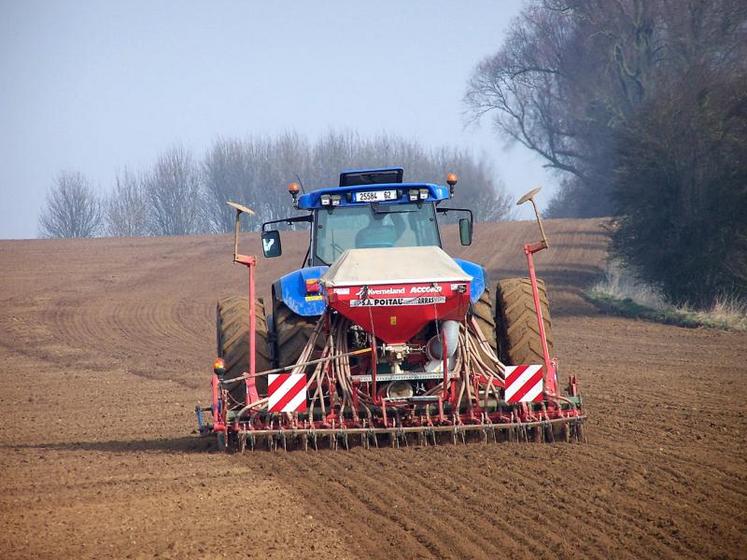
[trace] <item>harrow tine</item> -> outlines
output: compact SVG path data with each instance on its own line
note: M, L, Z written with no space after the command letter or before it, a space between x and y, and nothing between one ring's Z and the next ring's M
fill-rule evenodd
M400 429L397 432L397 438L403 443L403 447L408 447L409 445L406 433Z
M577 421L574 424L574 430L575 438L576 442L582 443L586 442L583 429L581 422Z
M544 430L545 432L545 441L551 443L555 443L555 440L552 423L548 422L547 423Z
M430 434L432 441L432 445L435 446L437 445L436 434L434 429L430 428L428 430L429 435Z
M563 437L565 442L570 443L571 441L571 426L569 422L567 422L563 424Z
M519 427L515 428L513 427L509 429L508 441L518 442L519 440ZM512 413L511 412L510 421L513 424L515 420L514 414Z
M420 431L422 432L418 432L418 446L423 447L427 447L428 445L426 435L424 431Z

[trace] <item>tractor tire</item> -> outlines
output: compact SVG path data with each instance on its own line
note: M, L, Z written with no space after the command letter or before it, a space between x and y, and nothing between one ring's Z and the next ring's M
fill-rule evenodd
M528 364L544 364L544 358L532 292L529 278L513 278L499 281L496 290L496 318L501 360L507 365ZM547 293L544 281L538 279L538 286L540 303L549 352L552 358L554 346L551 329L551 321Z
M216 313L217 355L225 361L225 379L236 378L249 369L249 358L251 350L249 338L250 307L248 298L240 296L227 296L218 301ZM272 368L269 354L268 335L265 317L264 303L262 299L258 299L255 306L256 318L256 331L255 371L259 372ZM229 409L242 407L246 401L246 383L238 382L231 386L229 393L230 398ZM262 397L267 395L267 377L256 377L257 392Z
M496 333L495 313L494 309L493 300L490 289L487 286L477 302L472 305L472 313L482 333L497 356L498 356L498 351Z
M313 332L319 317L307 317L296 314L286 305L280 302L275 305L272 318L274 334L274 368L286 367L296 363ZM321 349L324 345L321 335L317 342L317 348Z

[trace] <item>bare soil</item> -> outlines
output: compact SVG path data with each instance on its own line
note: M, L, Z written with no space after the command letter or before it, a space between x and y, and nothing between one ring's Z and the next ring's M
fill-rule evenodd
M0 415L0 558L315 558L747 558L747 334L667 326L602 315L583 299L582 290L598 276L607 250L601 221L549 221L550 250L537 256L538 271L548 281L557 351L563 373L577 373L588 410L587 444L478 444L421 448L224 455L194 435L194 404L208 401L210 365L214 356L214 304L219 295L242 293L246 288L246 270L231 264L232 241L228 236L70 241L0 241ZM454 230L447 231L453 253L485 264L492 278L526 274L520 244L537 236L531 223L479 224L473 247L456 247ZM299 265L305 250L303 233L284 235L285 257L273 261L259 260L258 281L265 294L272 280ZM244 238L246 252L260 252L255 235Z

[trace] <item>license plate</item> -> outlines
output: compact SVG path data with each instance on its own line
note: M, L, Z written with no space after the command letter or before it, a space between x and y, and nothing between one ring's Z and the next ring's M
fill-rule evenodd
M375 202L395 200L398 198L396 190L382 190L380 191L367 191L354 193L354 202Z

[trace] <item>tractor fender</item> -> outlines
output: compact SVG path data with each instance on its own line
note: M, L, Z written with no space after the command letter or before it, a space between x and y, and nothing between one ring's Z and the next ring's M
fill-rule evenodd
M273 295L275 302L282 302L295 313L302 316L320 316L324 311L326 306L321 293L315 294L306 294L306 280L319 280L329 267L326 266L317 266L297 270L283 276L273 284Z
M480 265L469 261L457 258L452 259L461 267L464 272L472 277L470 288L470 299L472 303L476 303L485 290L486 284L486 276L484 268Z

